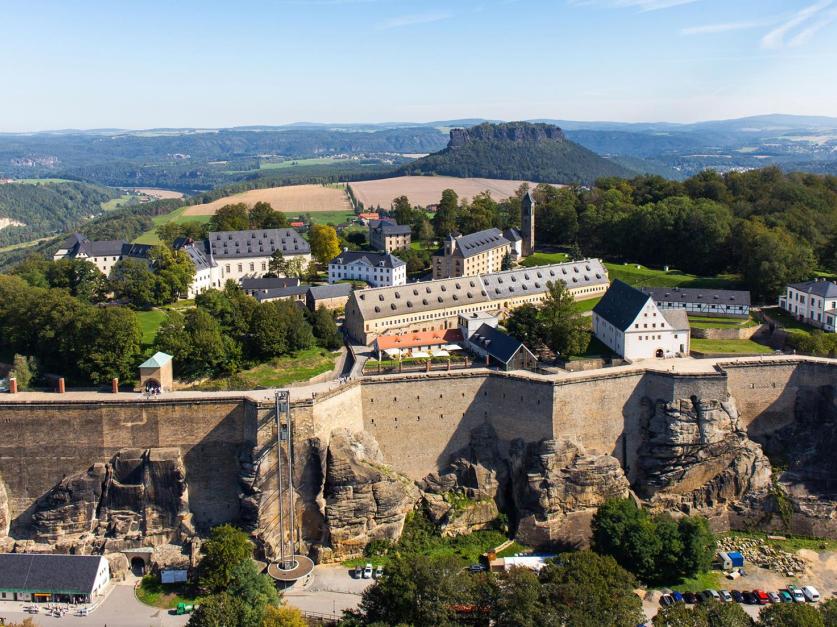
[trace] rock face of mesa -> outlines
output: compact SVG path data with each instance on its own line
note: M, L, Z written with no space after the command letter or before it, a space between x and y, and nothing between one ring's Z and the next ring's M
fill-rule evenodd
M6 489L1 476L0 478L0 539L5 538L8 534L10 526L10 516L8 504L8 497Z
M449 146L441 151L419 159L403 167L398 174L413 174L514 179L558 183L589 183L602 176L630 176L628 170L567 139L561 129L553 125L537 123L515 122L499 124L484 123L472 128L451 130Z
M32 538L39 542L74 541L102 545L161 544L167 542L184 540L193 534L184 465L178 449L122 449L107 463L96 463L85 472L66 477L38 501L32 519Z
M705 510L734 504L748 494L764 493L770 485L771 470L769 461L759 445L750 440L739 424L739 415L733 400L702 399L692 398L667 403L663 401L647 402L650 412L643 445L640 449L640 480L636 482L637 493L662 509L692 510Z

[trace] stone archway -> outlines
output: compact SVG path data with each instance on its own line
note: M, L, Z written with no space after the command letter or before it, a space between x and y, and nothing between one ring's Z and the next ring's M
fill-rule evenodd
M148 547L142 548L126 549L121 552L127 558L130 570L135 576L140 577L149 572L150 572L151 560L153 549Z
M146 562L139 556L135 556L130 559L130 568L132 573L136 576L141 577L145 574L146 570Z
M659 358L663 358L664 356L664 350L661 348L656 350L656 357Z

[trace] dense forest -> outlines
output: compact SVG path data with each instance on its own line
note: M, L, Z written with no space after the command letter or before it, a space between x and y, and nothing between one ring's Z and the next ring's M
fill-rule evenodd
M510 179L564 183L589 184L601 176L631 176L631 171L567 139L558 127L544 124L512 123L508 124L484 124L468 129L453 129L448 147L439 152L417 160L402 167L398 174L414 174Z
M0 228L0 247L11 245L70 230L77 224L103 212L102 203L120 196L118 191L95 185L77 182L51 182L40 184L8 184L0 185L0 218L7 218L24 225Z
M649 176L632 179L603 179L591 190L538 188L535 198L541 200L537 215L540 219L539 235L542 243L577 245L584 255L636 262L660 267L666 265L688 272L705 275L729 272L739 273L758 302L773 302L787 283L810 278L816 270L837 271L837 178L807 174L785 174L775 167L750 172L719 174L708 170L681 183Z

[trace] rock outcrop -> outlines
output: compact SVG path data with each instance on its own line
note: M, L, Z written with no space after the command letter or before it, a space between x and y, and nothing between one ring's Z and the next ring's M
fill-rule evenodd
M519 439L512 442L510 449L514 501L518 519L517 538L520 542L534 546L542 546L558 542L578 546L586 545L589 535L589 523L597 507L612 498L626 498L630 493L630 486L618 460L613 456L588 454L581 446L567 440L544 440L538 443L528 444Z
M491 425L485 424L471 431L469 444L452 456L449 464L442 472L429 474L420 485L424 492L425 507L432 521L441 526L444 535L457 535L488 527L494 523L500 513L507 505L506 493L509 486L509 472L507 460L500 454L496 432Z
M32 537L39 542L66 542L74 538L100 544L106 540L122 540L140 544L158 544L187 537L194 533L191 524L184 464L178 449L123 449L116 454L108 464L94 464L85 472L67 477L39 500L32 518Z
M6 489L1 476L0 479L0 539L7 537L10 529L10 516L8 504L8 497Z
M672 509L684 511L721 508L737 503L747 495L765 494L770 485L771 472L769 461L762 451L761 446L751 441L739 424L738 413L733 400L701 400L694 398L667 403L660 401L649 405L650 413L644 440L639 452L640 479L635 482L636 491L659 509Z
M325 500L325 546L330 547L329 558L337 560L360 555L366 544L373 539L395 540L400 536L407 513L413 509L420 496L418 490L412 482L398 475L386 466L374 438L364 433L353 433L343 430L332 432L326 455L325 478L323 493Z

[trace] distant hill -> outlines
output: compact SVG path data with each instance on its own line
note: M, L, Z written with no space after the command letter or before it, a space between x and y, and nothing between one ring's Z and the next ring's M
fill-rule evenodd
M104 213L102 203L119 197L120 193L112 189L80 182L67 181L39 184L23 184L13 183L0 185L0 226L11 223L11 225L0 229L0 247L8 246L67 231L76 225Z
M447 148L402 167L398 174L411 175L445 175L450 176L529 180L554 183L575 183L588 184L603 176L631 176L635 173L567 139L559 127L540 123L513 122L496 124L486 123L466 129L460 128L450 130L450 140Z

